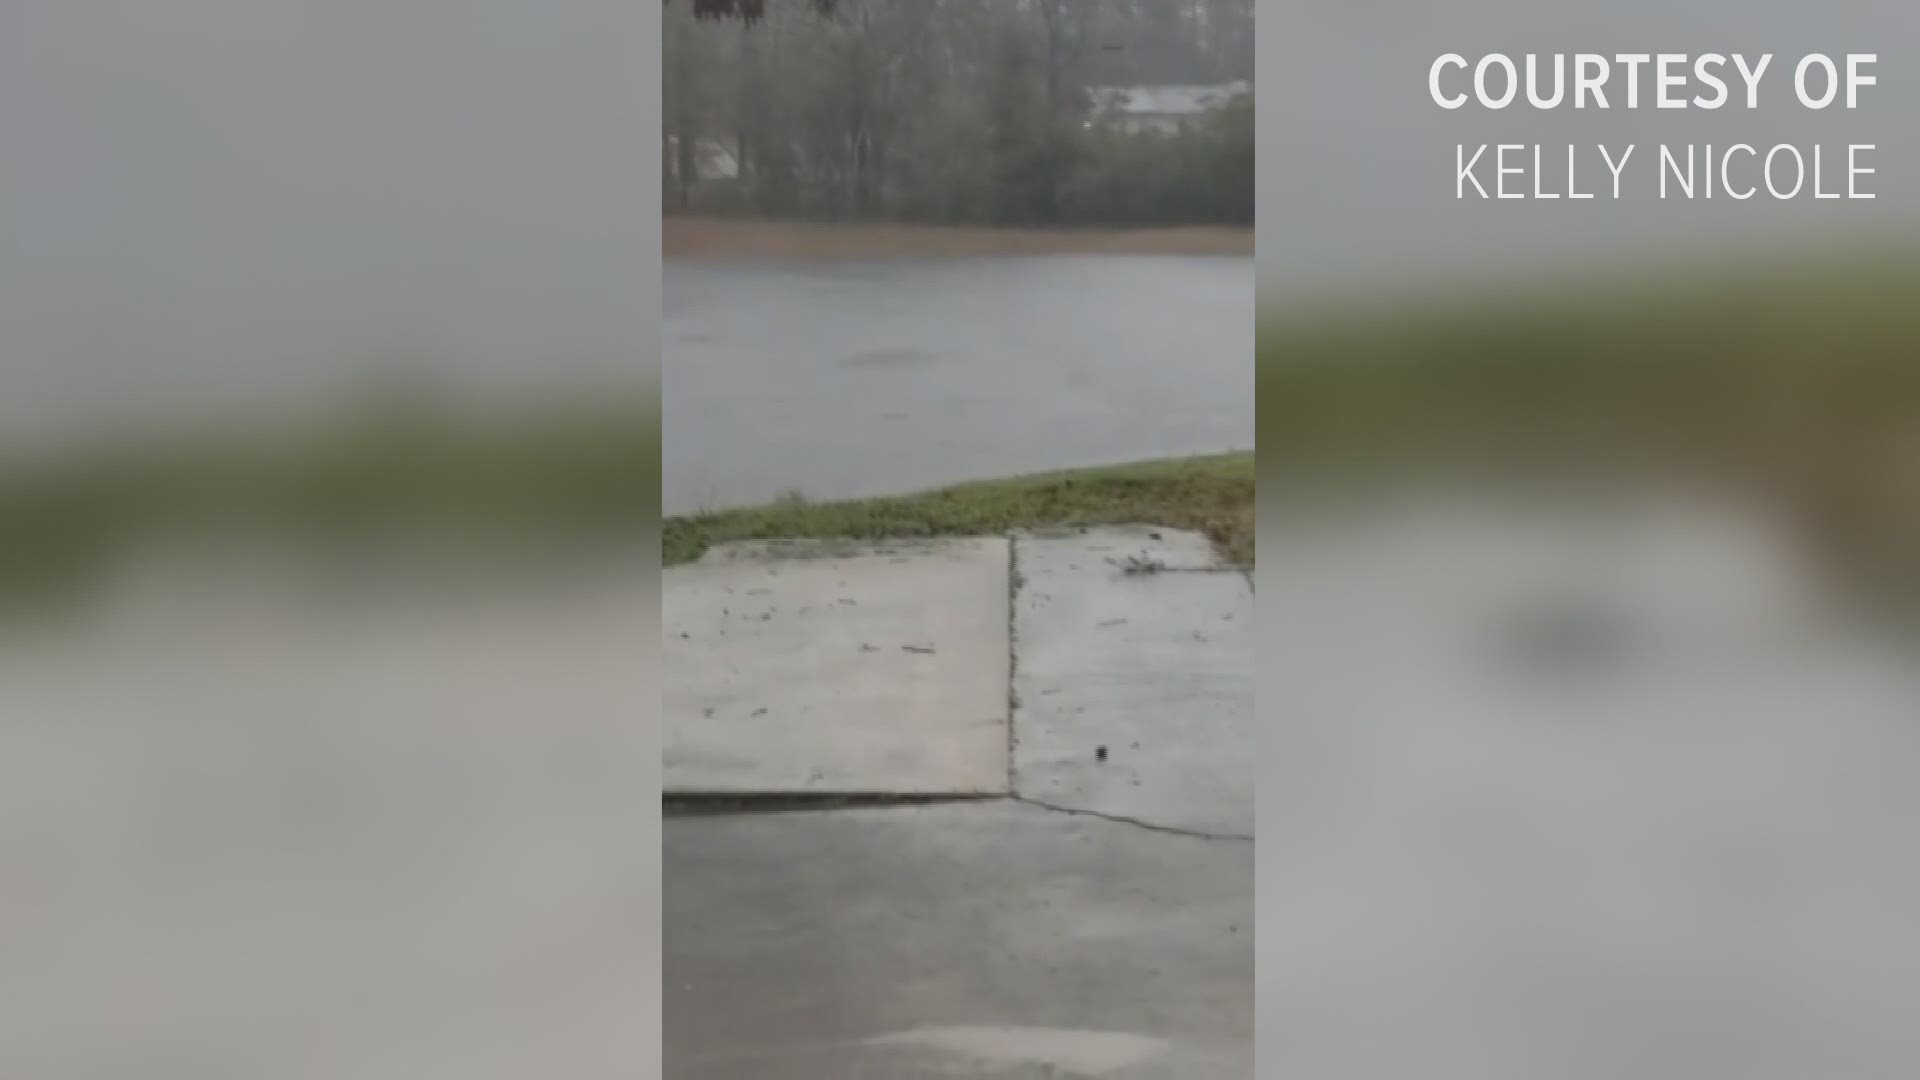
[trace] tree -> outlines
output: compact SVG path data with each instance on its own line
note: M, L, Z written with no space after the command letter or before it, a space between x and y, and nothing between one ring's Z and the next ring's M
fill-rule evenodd
M990 214L997 223L1028 224L1043 220L1049 209L1043 188L1045 117L1032 73L1034 63L1028 39L1012 27L1003 27L998 38L986 99L992 168Z
M663 86L665 152L663 158L677 209L684 211L691 209L691 189L698 177L699 143L704 127L702 114L709 71L692 20L684 17L667 19L672 36L666 52L668 60Z
M670 133L665 207L804 218L843 217L947 223L1098 225L1251 220L1251 100L1232 114L1193 121L1188 133L1155 137L1089 124L1089 87L1214 82L1244 76L1242 51L1250 57L1254 0L679 0L668 0L664 128ZM695 148L718 144L734 152L739 181L698 178Z
M768 0L692 0L694 14L697 19L715 21L736 19L748 24L753 24L766 17ZM836 0L807 0L822 14L829 14L837 5Z
M1093 0L1036 0L1042 28L1041 63L1045 89L1036 184L1037 210L1042 220L1058 221L1062 214L1062 193L1077 165L1074 138L1085 103L1085 88L1080 69L1092 31L1096 7Z

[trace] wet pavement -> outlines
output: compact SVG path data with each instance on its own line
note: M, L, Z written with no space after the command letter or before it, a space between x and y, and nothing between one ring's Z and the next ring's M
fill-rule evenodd
M662 614L667 679L662 700L666 786L668 793L1004 793L1007 787L1008 585L1009 542L998 538L869 545L814 544L725 545L695 565L671 569Z
M1251 836L1254 830L1253 695L1253 588L1240 570L1220 567L1199 545L1164 542L1170 536L1205 543L1204 538L1161 530L1103 530L1087 536L1021 536L1016 539L1021 587L1015 592L1015 784L1024 796L1050 804L1205 834Z
M1130 526L930 544L731 544L666 575L667 788L743 790L759 779L786 796L834 788L809 776L841 764L871 793L966 795L966 803L847 809L830 800L777 811L670 817L664 833L667 1073L675 1078L1088 1077L1240 1080L1252 1073L1253 942L1251 582L1216 561L1203 536ZM738 625L715 621L703 606L745 613Z
M665 1059L668 1080L848 1080L852 1078L1243 1080L1253 1075L1253 844L1153 832L1130 825L1001 801L983 804L669 819L663 840Z

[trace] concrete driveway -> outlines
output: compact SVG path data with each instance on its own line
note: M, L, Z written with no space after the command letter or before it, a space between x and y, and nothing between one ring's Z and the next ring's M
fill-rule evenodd
M1201 537L1144 527L908 545L785 544L729 548L666 576L666 788L682 797L664 830L666 1070L670 1078L1037 1077L1240 1079L1252 1075L1253 931L1251 583L1238 571L1218 565Z

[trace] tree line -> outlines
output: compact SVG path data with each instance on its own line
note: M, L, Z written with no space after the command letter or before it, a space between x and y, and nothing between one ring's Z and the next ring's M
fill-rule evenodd
M1102 121L1091 90L1097 87L1228 84L1253 74L1253 0L831 0L700 0L665 4L663 207L670 212L734 213L783 218L1044 226L1253 222L1254 108L1250 93L1196 115L1171 130L1136 130Z

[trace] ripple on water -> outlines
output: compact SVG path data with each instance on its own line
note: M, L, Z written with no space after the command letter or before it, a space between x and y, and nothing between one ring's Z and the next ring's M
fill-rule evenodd
M913 365L931 359L930 355L923 350L911 347L897 347L864 351L854 354L842 361L842 366L853 368L877 368Z

